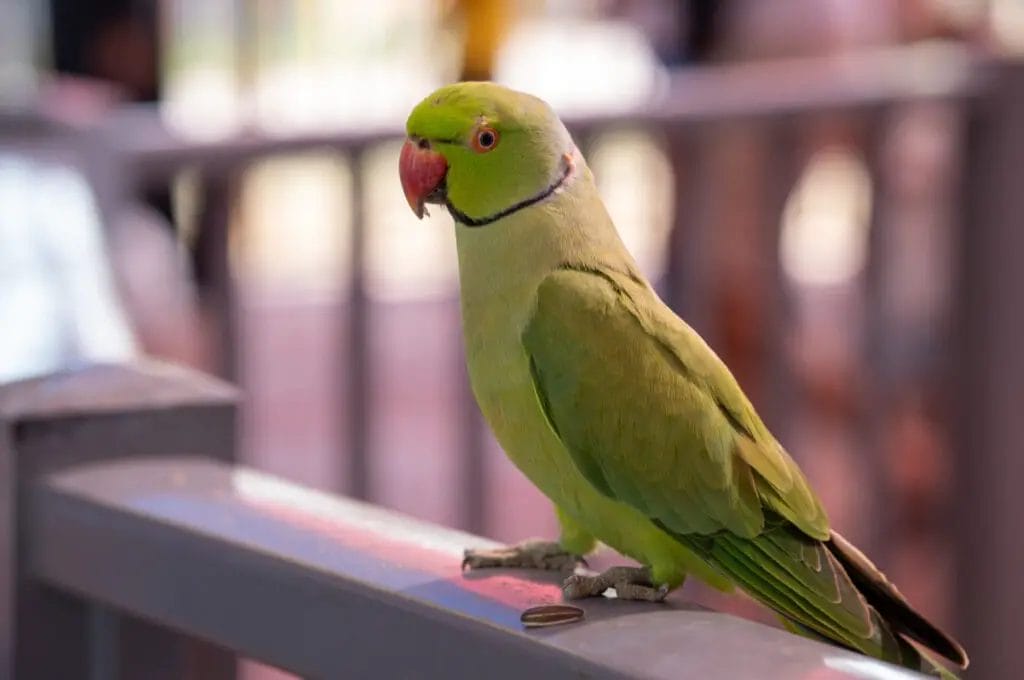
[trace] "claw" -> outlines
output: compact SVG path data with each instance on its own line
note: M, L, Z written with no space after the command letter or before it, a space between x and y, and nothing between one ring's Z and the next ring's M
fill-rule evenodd
M612 567L597 575L574 574L566 579L563 584L563 598L568 599L579 599L603 595L609 588L614 588L619 599L662 602L671 590L667 584L655 586L652 582L649 571L645 568L629 567Z
M564 581L562 586L563 592L563 597L568 600L582 599L588 597L594 596L592 582L587 579L591 578L578 574L573 574ZM604 592L607 588L602 588L601 593L596 593L598 595Z

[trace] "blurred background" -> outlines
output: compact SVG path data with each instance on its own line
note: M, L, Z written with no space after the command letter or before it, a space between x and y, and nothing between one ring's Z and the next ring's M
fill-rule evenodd
M973 156L976 92L1024 49L1024 3L1019 0L374 0L0 0L0 381L17 380L86 361L121 360L145 352L235 379L246 389L241 460L292 479L510 542L557 532L550 506L506 460L478 418L462 367L452 222L442 210L418 223L398 188L397 159L405 114L436 86L459 79L493 79L544 97L564 116L586 155L623 237L665 297L725 358L768 422L820 491L836 527L866 550L924 613L976 643L987 633L962 629L963 529L963 505L979 502L960 492L958 389L988 349L961 340L963 308L986 311L963 296L963 277L988 268L984 246L963 254L985 187L974 171L993 159ZM770 622L758 605L687 584L685 595L713 607ZM994 447L1009 462L1024 454L1019 439ZM978 405L977 432L994 409ZM977 462L1005 472L997 455Z

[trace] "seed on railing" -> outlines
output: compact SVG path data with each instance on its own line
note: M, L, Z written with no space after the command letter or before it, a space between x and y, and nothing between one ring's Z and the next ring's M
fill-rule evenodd
M524 611L521 616L521 623L528 628L546 627L581 621L584 617L584 611L577 606L554 604L552 605L543 605L532 607Z

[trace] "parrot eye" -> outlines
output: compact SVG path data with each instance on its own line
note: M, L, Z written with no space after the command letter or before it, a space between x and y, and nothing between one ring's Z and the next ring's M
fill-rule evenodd
M490 151L497 145L499 137L498 132L492 128L488 127L481 127L476 131L471 144L473 150L479 153L484 153Z

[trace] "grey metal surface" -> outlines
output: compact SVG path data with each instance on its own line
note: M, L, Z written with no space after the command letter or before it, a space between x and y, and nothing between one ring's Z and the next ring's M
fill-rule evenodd
M36 481L29 492L25 531L27 562L34 578L78 596L208 640L306 676L316 678L563 678L567 677L636 678L911 678L916 676L867 658L730 616L695 609L675 601L665 605L617 602L609 599L587 601L585 622L527 633L518 620L525 607L561 599L554 578L502 571L463 574L459 566L463 547L490 545L481 539L407 518L372 506L308 490L267 475L203 459L174 457L95 464L51 474Z
M0 385L0 418L12 422L47 421L105 414L120 414L150 410L163 410L197 405L232 406L239 395L237 389L197 371L157 360L141 360L130 364L88 364L53 375Z
M235 676L235 656L129 617L120 617L116 633L98 623L90 603L43 586L27 575L23 548L26 506L24 492L38 476L74 465L129 456L160 455L183 449L228 460L234 456L236 390L197 372L158 362L145 361L127 365L92 365L50 376L0 386L0 520L4 522L0 535L0 678L21 680L87 678L93 668L98 674L115 665L120 669L120 680L195 680L227 680ZM120 652L107 644L113 634L118 637ZM105 649L108 656L93 653Z

